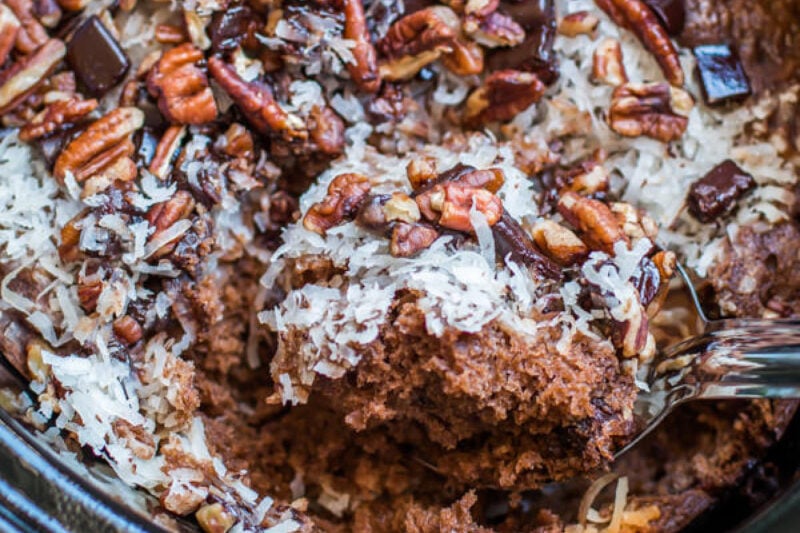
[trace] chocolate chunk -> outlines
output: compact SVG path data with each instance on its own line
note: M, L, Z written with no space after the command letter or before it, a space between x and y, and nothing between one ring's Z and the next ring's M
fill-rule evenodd
M686 13L684 0L644 0L644 3L650 7L669 34L675 36L680 34L684 28L686 17Z
M101 96L121 81L129 69L130 64L128 58L117 41L109 32L98 18L93 15L85 20L73 34L67 44L67 61L79 79L93 95Z
M261 25L257 15L247 5L240 5L215 13L208 28L208 32L212 42L212 50L216 53L231 52L240 45L247 49L256 49L259 45L255 36Z
M742 64L735 51L725 44L705 45L695 47L694 52L697 62L698 70L703 91L706 102L711 106L744 99L751 94L751 86Z
M508 69L513 69L533 72L545 83L549 85L556 81L558 77L558 63L553 49L553 45L556 34L556 21L554 4L553 0L526 0L522 2L502 1L499 10L507 14L525 30L526 36L523 42L516 46L509 48L501 48L493 50L488 54L486 62L489 71Z
M745 172L731 160L726 160L715 167L691 186L688 201L690 211L700 222L711 222L732 210L737 200L756 185L753 177Z
M502 261L510 255L511 259L521 264L533 268L540 276L558 281L563 277L559 266L539 251L527 233L511 215L504 211L499 221L492 226L492 231L495 241L497 254Z

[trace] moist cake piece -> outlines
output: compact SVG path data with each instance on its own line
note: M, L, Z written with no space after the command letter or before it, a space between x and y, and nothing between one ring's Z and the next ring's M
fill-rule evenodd
M674 267L675 255L655 248L655 223L630 204L610 201L606 193L608 176L600 161L589 161L558 171L560 187L545 198L515 165L512 147L476 133L402 158L386 157L368 149L363 160L346 160L333 166L301 200L302 220L284 232L285 244L276 252L265 282L283 295L280 303L260 317L278 336L278 350L270 368L280 394L271 400L292 404L305 403L311 395L323 395L354 431L386 431L395 441L412 446L414 456L451 480L480 487L527 488L604 466L632 431L637 368L653 356L655 345L647 323L657 312Z

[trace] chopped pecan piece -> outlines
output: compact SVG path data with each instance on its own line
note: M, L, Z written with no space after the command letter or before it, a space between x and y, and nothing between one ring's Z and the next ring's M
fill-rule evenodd
M152 69L147 80L147 86L150 93L157 98L160 111L171 122L181 124L203 124L214 120L217 115L217 107L206 74L197 64L204 58L202 51L189 43L165 51Z
M679 87L684 84L684 74L678 54L667 32L651 9L641 0L597 0L598 6L609 14L616 23L631 30L637 37L648 51L653 54L667 80L673 85Z
M4 4L11 10L18 21L20 25L15 42L16 49L23 53L28 54L34 52L44 45L49 41L49 37L45 28L35 17L34 5L32 0L5 0Z
M58 253L60 258L63 263L68 263L76 260L80 257L81 253L79 249L79 245L81 233L81 229L78 227L78 223L82 217L82 214L78 214L66 223L62 228L60 234L61 238L61 242L58 246Z
M93 280L88 282L81 281L78 284L77 292L79 301L82 308L89 313L93 312L96 308L98 300L103 288L103 283L99 280ZM63 239L63 230L62 232L62 241ZM77 245L77 240L75 244Z
M502 47L512 47L521 44L525 38L525 30L509 16L496 10L489 14L484 16L467 16L462 26L465 33L478 43L489 48Z
M30 122L21 128L19 135L20 139L27 142L49 135L58 130L69 126L81 120L97 108L98 103L95 99L84 100L75 96L66 99L55 101L39 114Z
M114 164L121 165L119 161L127 159L132 164L129 158L134 153L134 147L130 139L131 134L143 126L144 114L140 109L122 107L113 110L100 119L93 123L76 138L70 142L56 160L53 174L62 185L67 172L71 172L77 181L81 182L106 169L111 168Z
M314 106L309 114L308 121L308 127L311 140L314 142L315 148L325 154L332 155L337 155L343 152L345 141L344 133L345 127L343 121L329 106Z
M51 39L42 46L37 51L26 58L20 64L13 66L8 78L0 85L0 114L9 112L25 100L28 96L64 58L66 51L66 47L62 41L55 39Z
M578 11L565 15L558 25L558 32L568 37L575 37L579 35L593 33L599 24L599 18L586 11Z
M636 302L631 302L631 308L626 312L627 320L621 322L612 319L611 339L613 344L621 351L621 355L626 358L637 357L644 361L648 360L655 354L655 341L649 330L649 321L645 310L637 300Z
M453 42L452 48L452 52L442 55L442 63L445 68L458 75L463 76L467 76L482 73L484 64L484 56L482 47L474 42L463 42L458 39Z
M345 19L344 30L344 38L354 41L355 45L352 50L354 62L347 65L353 80L361 90L372 93L376 92L381 84L377 64L376 51L371 41L365 17L363 4L362 0L342 0Z
M143 335L143 331L141 326L133 317L126 315L116 319L113 323L113 330L115 335L127 345L133 345L141 339Z
M621 226L624 233L634 243L643 237L653 241L658 233L658 227L654 220L643 211L626 202L612 202L609 207Z
M485 80L483 85L474 91L467 99L465 114L465 123L472 127L478 127L488 123L498 121L503 122L511 119L534 103L539 101L544 93L545 86L534 73L511 70L502 70L491 73Z
M0 65L4 64L8 58L9 54L13 48L16 41L17 35L20 30L20 22L11 10L4 4L0 4Z
M611 38L605 38L598 46L593 55L593 78L597 81L613 86L618 86L627 82L628 78L625 69L622 56L622 49L618 40Z
M642 304L647 307L647 313L650 318L656 316L661 309L668 295L670 282L676 271L677 265L677 258L674 252L661 250L654 255L651 260L658 272L659 283L653 296L648 300L642 299Z
M412 223L400 222L394 226L391 237L390 246L390 253L396 257L409 257L429 247L439 236L439 232L434 228L429 225L420 223Z
M378 43L378 50L390 60L380 66L380 72L383 78L393 81L407 79L413 76L426 65L438 59L442 53L452 52L460 23L458 17L449 7L435 6L413 12L394 22L383 38Z
M359 174L349 173L337 176L329 184L326 197L321 201L311 206L304 217L303 224L306 229L324 235L327 230L341 223L356 214L361 204L369 193L370 185L368 178Z
M385 221L389 222L394 221L399 221L412 224L418 221L421 216L418 206L414 199L403 193L399 192L395 192L391 196L383 205L383 212Z
M488 190L476 187L466 183L454 182L449 182L435 185L432 189L416 197L416 200L421 212L431 221L444 228L467 233L475 233L470 216L470 212L473 207L485 217L487 224L491 227L499 220L503 213L503 208L501 200Z
M680 138L686 130L688 123L688 116L694 104L691 96L685 91L665 83L627 83L618 87L614 91L609 116L609 125L616 132L622 135L631 137L645 135L663 142L669 142Z
M583 260L589 255L589 248L571 230L551 220L543 220L536 223L532 229L532 235L535 242L542 251L561 266L570 266Z
M433 182L437 177L436 164L436 160L432 158L422 157L413 159L409 162L406 168L407 176L412 189L415 191L421 188L425 184Z
M168 24L158 24L155 29L154 36L156 41L163 44L180 44L186 42L188 37L182 27Z
M231 157L241 157L249 160L255 155L253 138L249 130L239 123L234 122L229 126L224 135L220 147L222 152Z
M168 128L162 136L156 148L148 169L153 175L162 180L166 180L169 176L169 172L177 152L186 134L186 126L173 125Z
M628 238L625 234L621 225L608 206L600 201L583 197L571 191L566 191L560 198L558 204L558 210L567 221L578 229L584 242L593 250L602 250L610 255L614 255L614 245L618 242L624 242L629 244Z
M175 249L180 236L163 243L158 241L163 234L177 222L187 218L194 210L195 202L191 194L183 190L178 190L173 197L166 201L152 206L146 216L148 223L156 229L148 238L148 244L156 241L161 245L149 254L149 259L158 259L167 255Z
M265 85L254 82L247 82L239 76L233 66L226 63L220 58L213 56L208 61L209 71L213 77L228 94L247 118L251 125L261 133L266 135L272 131L283 134L287 140L298 139L306 139L308 135L305 125L301 119L284 111L273 96L272 91Z

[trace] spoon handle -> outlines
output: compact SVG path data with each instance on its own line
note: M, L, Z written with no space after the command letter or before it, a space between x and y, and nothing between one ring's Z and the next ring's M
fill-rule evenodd
M758 320L736 319L709 322L703 334L678 344L665 351L665 359L655 368L657 379L663 380L665 390L678 393L673 395L673 400L698 399L771 398L800 398L800 320Z

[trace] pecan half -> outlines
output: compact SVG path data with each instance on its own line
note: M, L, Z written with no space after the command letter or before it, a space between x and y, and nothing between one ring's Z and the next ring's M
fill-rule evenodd
M158 106L163 115L171 122L181 124L203 124L214 120L217 115L217 107L206 74L197 64L204 59L203 52L191 44L187 43L164 52L149 74L147 84L149 92L158 99Z
M674 86L683 86L685 77L678 54L666 30L661 24L653 11L641 0L597 0L596 3L618 24L631 30L655 58L667 80Z
M323 200L312 205L304 216L303 224L306 229L324 235L327 230L341 223L356 214L359 207L370 191L370 183L367 177L354 173L347 173L335 177L328 186L327 195Z
M247 82L240 77L234 68L218 57L214 56L208 60L209 72L237 105L253 127L262 134L268 134L272 131L282 134L287 140L298 139L306 139L308 135L305 125L301 119L284 111L273 96L272 91L265 85L254 82Z
M517 46L523 42L526 34L523 28L509 16L500 12L494 11L484 16L467 16L462 26L465 33L478 43L489 48Z
M0 4L0 65L3 65L8 58L9 54L13 48L16 41L17 35L20 30L20 22L11 10L4 4Z
M66 47L62 41L55 39L50 39L33 54L24 59L21 63L12 67L10 75L0 86L0 114L6 113L13 109L23 102L27 97L63 59L66 53Z
M558 25L558 32L568 37L575 37L579 35L593 33L599 24L599 18L586 11L577 11L564 16Z
M466 101L465 122L469 127L479 127L487 123L498 121L502 122L510 120L534 103L539 101L544 93L546 87L539 79L536 74L514 70L500 70L492 73L485 79L484 84L473 92Z
M538 247L549 257L562 266L570 266L583 260L589 255L589 249L580 238L567 228L551 220L541 220L534 225L531 232L534 240Z
M134 147L130 140L130 135L144 124L144 113L139 109L122 107L113 110L92 124L66 146L55 162L53 174L62 185L67 172L71 172L78 182L84 181L122 159L128 159L133 153Z
M622 55L622 49L618 40L611 38L605 38L598 46L593 55L593 67L592 74L594 80L613 86L618 86L628 82L628 77L624 65Z
M48 42L49 38L46 30L42 24L36 19L34 7L32 0L5 0L4 4L8 6L16 18L19 22L20 26L16 36L15 47L22 53L31 53L37 50Z
M410 257L427 248L438 238L440 234L436 229L429 225L420 223L412 223L400 222L393 227L390 244L390 254L396 257Z
M354 41L355 45L352 50L354 62L347 65L348 69L353 80L361 90L371 93L376 92L380 85L380 78L377 65L376 51L371 41L366 21L362 0L342 0L345 20L343 37Z
M97 108L98 103L95 99L84 100L76 95L66 99L56 101L49 105L29 123L22 127L19 133L19 139L28 142L43 137L79 121Z
M379 67L382 77L391 81L407 79L415 75L426 65L438 59L442 53L453 52L453 44L456 39L460 22L457 15L449 7L435 6L413 12L401 18L390 27L386 34L377 44L379 51L389 59Z
M614 255L614 245L618 242L624 242L629 244L628 238L625 234L621 225L607 205L597 200L583 197L571 191L567 191L560 198L557 207L564 219L578 229L584 242L593 250L602 250L610 255Z
M164 44L180 44L187 41L188 37L184 29L178 26L167 24L160 24L155 27L154 37L157 42Z
M676 140L682 136L688 125L688 116L694 104L691 96L685 91L665 83L627 83L618 87L614 90L608 119L610 127L620 135L633 137L643 135L665 142Z

